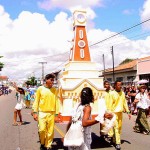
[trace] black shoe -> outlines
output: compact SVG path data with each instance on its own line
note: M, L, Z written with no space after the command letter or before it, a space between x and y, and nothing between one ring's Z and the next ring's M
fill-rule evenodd
M116 144L115 148L117 149L115 150L121 150L120 144Z
M144 132L143 130L143 134L148 135L150 134L150 131L149 130L145 130Z
M40 149L41 150L46 150L46 149L43 144L42 146L41 144Z
M134 126L133 128L135 132L140 132L140 130L138 126Z
M109 143L111 143L109 144L114 146L115 142L114 143L113 137L110 137Z

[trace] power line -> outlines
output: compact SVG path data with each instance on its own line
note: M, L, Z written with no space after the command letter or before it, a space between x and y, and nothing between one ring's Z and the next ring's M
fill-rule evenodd
M42 59L47 58L51 57L51 61L54 57L57 57L59 55L65 55L69 53L68 50L67 52L61 53L55 55L51 55L37 58L34 58L34 60L44 58ZM139 34L128 38L133 39L137 38L135 37L141 37L139 38L144 37L147 36L145 34L146 34L150 33L150 32L145 32L147 33L140 34ZM125 43L128 43L128 41L126 42L121 42L122 41L124 41L128 39L123 39L125 40L121 40L120 43L119 44L117 40L116 43L113 42L113 45L118 45ZM9 64L9 62L7 62L6 61L5 66L9 67L9 65L10 65L11 68L13 66L11 65L15 66L19 66L17 65L19 64L12 64L12 62ZM13 61L13 63L18 62L24 61L28 61L29 60L30 61L32 59L28 58L27 59L23 59L18 61ZM102 47L106 47L107 46L112 45L112 44L104 44L106 45L102 45ZM146 36L142 36L144 35L145 35Z
M125 40L115 41L115 44L114 42L111 44L112 43L102 45L99 47L104 47L102 48L112 45L113 43L113 46L116 46L122 44L130 42L126 40L129 40L127 39L123 39ZM55 55L51 55L43 57L35 58L34 60L38 59L51 57L51 61L55 56L61 55L65 55L69 53L68 51L66 52ZM137 38L135 37L141 37L139 38L144 37L148 36L144 34L149 34L150 32L145 32L147 33L138 34L134 36L128 38L133 39ZM12 64L12 61L11 63L7 62L5 63L5 67L19 66L18 65L18 63L16 64ZM25 59L17 61L13 61L13 63L17 62L32 60L28 58L26 59ZM67 61L68 60L66 60L62 62L58 67L62 65L63 63ZM102 49L101 51L103 51Z
M131 27L120 32L109 37L105 39L95 43L89 46L90 47L94 46L95 45L105 41L114 37L118 35L131 29L144 23L150 21L150 19L148 19ZM51 55L43 57L36 58L33 60L38 59L45 58L49 58L49 57L53 58L59 55L65 55L69 53L68 50L67 52L54 55ZM59 65L55 68L58 68L59 67L66 62L67 61L63 62ZM24 59L21 61L25 61L26 60L27 61L31 59L29 58L30 59ZM122 44L122 42L118 43L120 44L116 43L116 45ZM8 68L9 63L5 64L7 65ZM12 61L15 62L21 62L19 61ZM141 35L142 35L144 34L139 34L138 36ZM103 45L103 46L107 46L108 44L107 45ZM13 65L15 66L19 65L17 64L18 65ZM136 37L137 37L137 36L133 36ZM11 65L12 67L12 62ZM132 36L131 38L133 38ZM123 43L125 43L124 41Z
M43 58L44 59L45 58L49 58L50 56L52 61L52 57L53 58L59 55L65 55L69 53L68 51L66 52L53 55L46 56L37 58L34 58L34 60ZM29 58L26 59L22 59L18 61L19 60L15 61L12 62L14 62L27 61L29 60L30 61L32 60Z
M118 35L131 29L144 23L150 21L150 19L148 19L144 21L133 26L122 31L107 38L93 44L88 47L91 47L98 44L103 42Z

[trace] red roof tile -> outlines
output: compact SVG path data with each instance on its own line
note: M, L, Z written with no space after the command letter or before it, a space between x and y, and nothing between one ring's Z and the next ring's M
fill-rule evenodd
M147 56L147 57L136 59L128 63L120 65L114 68L115 71L124 70L126 69L130 69L137 65L137 61L141 60L141 61L145 60L149 60L150 58L150 56ZM109 68L111 69L106 69L105 72L109 72L113 71L113 68Z
M0 80L8 80L8 77L6 76L0 76Z

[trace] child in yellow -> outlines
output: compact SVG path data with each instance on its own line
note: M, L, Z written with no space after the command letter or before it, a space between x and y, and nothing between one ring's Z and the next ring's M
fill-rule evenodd
M107 81L105 81L104 84L104 88L106 88L106 90L104 96L105 101L106 105L106 107L108 111L111 110L111 106L112 108L111 103L112 105L111 100L111 93L112 91L110 89L110 83Z
M123 91L122 90L121 91L122 85L121 81L116 81L114 85L115 89L111 94L111 111L116 114L116 122L114 128L114 132L113 139L116 145L115 146L116 150L120 150L121 149L120 145L121 143L120 134L121 136L122 122L123 113L125 110L128 114L130 120L131 116L131 114L130 116L129 110L126 99L125 100L125 95Z
M55 114L58 114L58 101L57 96L58 92L57 91L53 86L55 76L52 74L48 74L45 78L46 84L42 86L40 86L37 90L35 100L33 106L33 116L34 120L38 121L39 135L41 146L40 150L45 150L45 149L49 150L51 149L51 145L54 137L54 128L55 118Z
M110 89L110 83L108 81L104 81L104 88L106 88L104 95L105 105L106 103L106 109L107 111L111 111L111 104L112 106L111 99L111 93L112 91ZM108 138L111 138L113 136L113 132L112 129L111 129L108 134ZM100 123L100 131L102 129L102 125ZM101 134L102 134L102 133L101 132Z
M104 97L106 105L107 111L110 111L111 113L111 106L112 102L111 101L112 99L111 98L112 90L110 90L110 83L107 81L105 81L104 84L104 88L106 88L105 97ZM113 130L111 129L108 134L108 137L112 137L113 135Z

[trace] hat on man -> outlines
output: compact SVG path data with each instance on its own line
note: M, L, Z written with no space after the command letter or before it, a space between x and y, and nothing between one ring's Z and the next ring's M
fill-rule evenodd
M138 89L145 88L146 88L146 85L144 84L142 84L138 86Z

